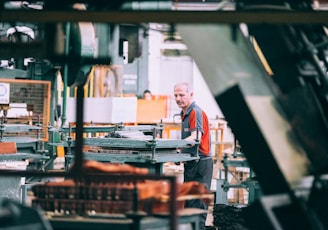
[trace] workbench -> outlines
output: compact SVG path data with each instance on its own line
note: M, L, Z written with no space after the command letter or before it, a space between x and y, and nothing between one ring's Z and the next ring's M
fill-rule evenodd
M155 132L163 127L144 125L143 126L101 127L96 126L83 128L83 132L90 132L91 134L97 132L110 133L105 137L91 137L83 138L83 157L86 159L104 162L127 163L139 167L144 167L148 168L150 173L161 174L162 172L163 164L167 162L182 162L200 159L195 152L195 155L180 153L179 149L188 148L198 143L184 140L155 138L155 135L139 135L138 132L143 132L148 131ZM62 131L68 133L66 140L56 143L48 143L52 146L61 146L66 149L65 158L65 168L68 169L76 156L74 153L75 151L76 144L71 135L72 132L76 132L74 128L62 128ZM126 137L110 137L113 136L121 136L123 135Z
M114 148L108 152L84 152L83 154L85 159L87 159L105 162L126 163L131 164L135 166L148 168L150 173L161 174L162 172L163 164L167 162L182 162L196 160L200 157L177 152L177 149L191 147L192 142L181 140L152 139L148 140L136 140L123 138L84 138L84 144L88 146L99 146L107 148ZM74 158L75 154L66 154L65 158L69 166ZM71 147L75 146L74 142L73 140ZM64 144L65 148L68 144Z

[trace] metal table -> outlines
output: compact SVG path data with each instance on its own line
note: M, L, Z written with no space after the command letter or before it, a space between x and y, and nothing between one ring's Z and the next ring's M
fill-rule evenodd
M141 230L152 229L154 230L159 229L163 230L170 229L170 216L166 212L166 214L150 216L139 216L139 218L137 214L135 218L125 215L107 215L91 217L74 216L70 217L68 216L56 217L52 216L48 217L48 219L52 226L54 230L59 230L63 229L68 230L80 230L89 229L98 230L110 229L129 230L133 229L136 230L140 229ZM191 208L186 209L178 210L177 223L179 226L183 225L190 224L190 227L186 229L199 230L199 215L207 211L206 210Z
M85 159L90 159L104 162L127 163L140 167L145 167L149 169L150 173L161 174L162 170L163 164L167 162L182 162L200 159L198 155L184 154L177 152L178 149L190 148L193 145L198 143L184 140L164 139L154 139L151 137L146 139L115 138L84 138L83 141L85 146L95 146L103 149L99 152L87 152L83 153ZM54 143L50 145L67 147L68 150L65 157L66 159L66 168L69 168L70 165L75 156L71 151L75 146L75 140L58 143Z
M45 156L40 154L24 153L10 153L6 154L1 154L0 157L0 162L3 161L19 161L26 160L33 161L46 160L50 158L49 156Z

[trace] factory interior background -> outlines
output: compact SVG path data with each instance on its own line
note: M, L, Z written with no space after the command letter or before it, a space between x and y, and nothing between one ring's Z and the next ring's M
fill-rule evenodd
M0 19L0 229L166 229L199 230L199 216L204 210L183 208L184 201L191 199L199 199L208 202L206 228L219 230L232 229L328 229L327 215L328 117L328 68L327 1L251 1L185 0L159 1L86 1L77 1L1 1ZM181 139L180 109L175 102L173 92L174 85L180 82L189 82L193 88L195 101L209 116L211 135L211 149L214 166L211 188L207 189L197 183L183 183L184 162L198 160L197 156L179 153L178 149L190 147L190 142ZM151 101L142 97L145 90L151 90Z

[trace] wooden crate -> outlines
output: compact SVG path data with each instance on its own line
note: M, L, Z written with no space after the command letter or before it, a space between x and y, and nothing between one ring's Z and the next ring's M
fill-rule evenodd
M244 188L232 188L231 191L233 195L232 194L232 198L228 199L228 203L239 204L248 204L248 191ZM241 171L237 168L230 168L229 171L235 175L240 181L242 181L246 180L249 176L249 172L245 171ZM236 184L239 182L234 178L233 178L228 182L231 184Z

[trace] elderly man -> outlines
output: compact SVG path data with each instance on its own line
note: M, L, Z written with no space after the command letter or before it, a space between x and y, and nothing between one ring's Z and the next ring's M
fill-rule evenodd
M183 82L175 85L174 88L174 95L177 105L182 109L181 114L181 138L186 140L195 141L197 138L200 142L199 146L194 146L183 151L188 151L188 153L195 154L198 150L199 160L185 162L184 167L184 182L195 181L203 183L206 185L208 190L210 190L213 170L213 161L211 155L211 140L209 122L206 113L193 101L193 91L189 83ZM200 200L191 200L186 202L185 207L191 207L203 209L208 209L207 205ZM200 219L200 229L202 230L206 229L205 225L207 213L204 213Z

